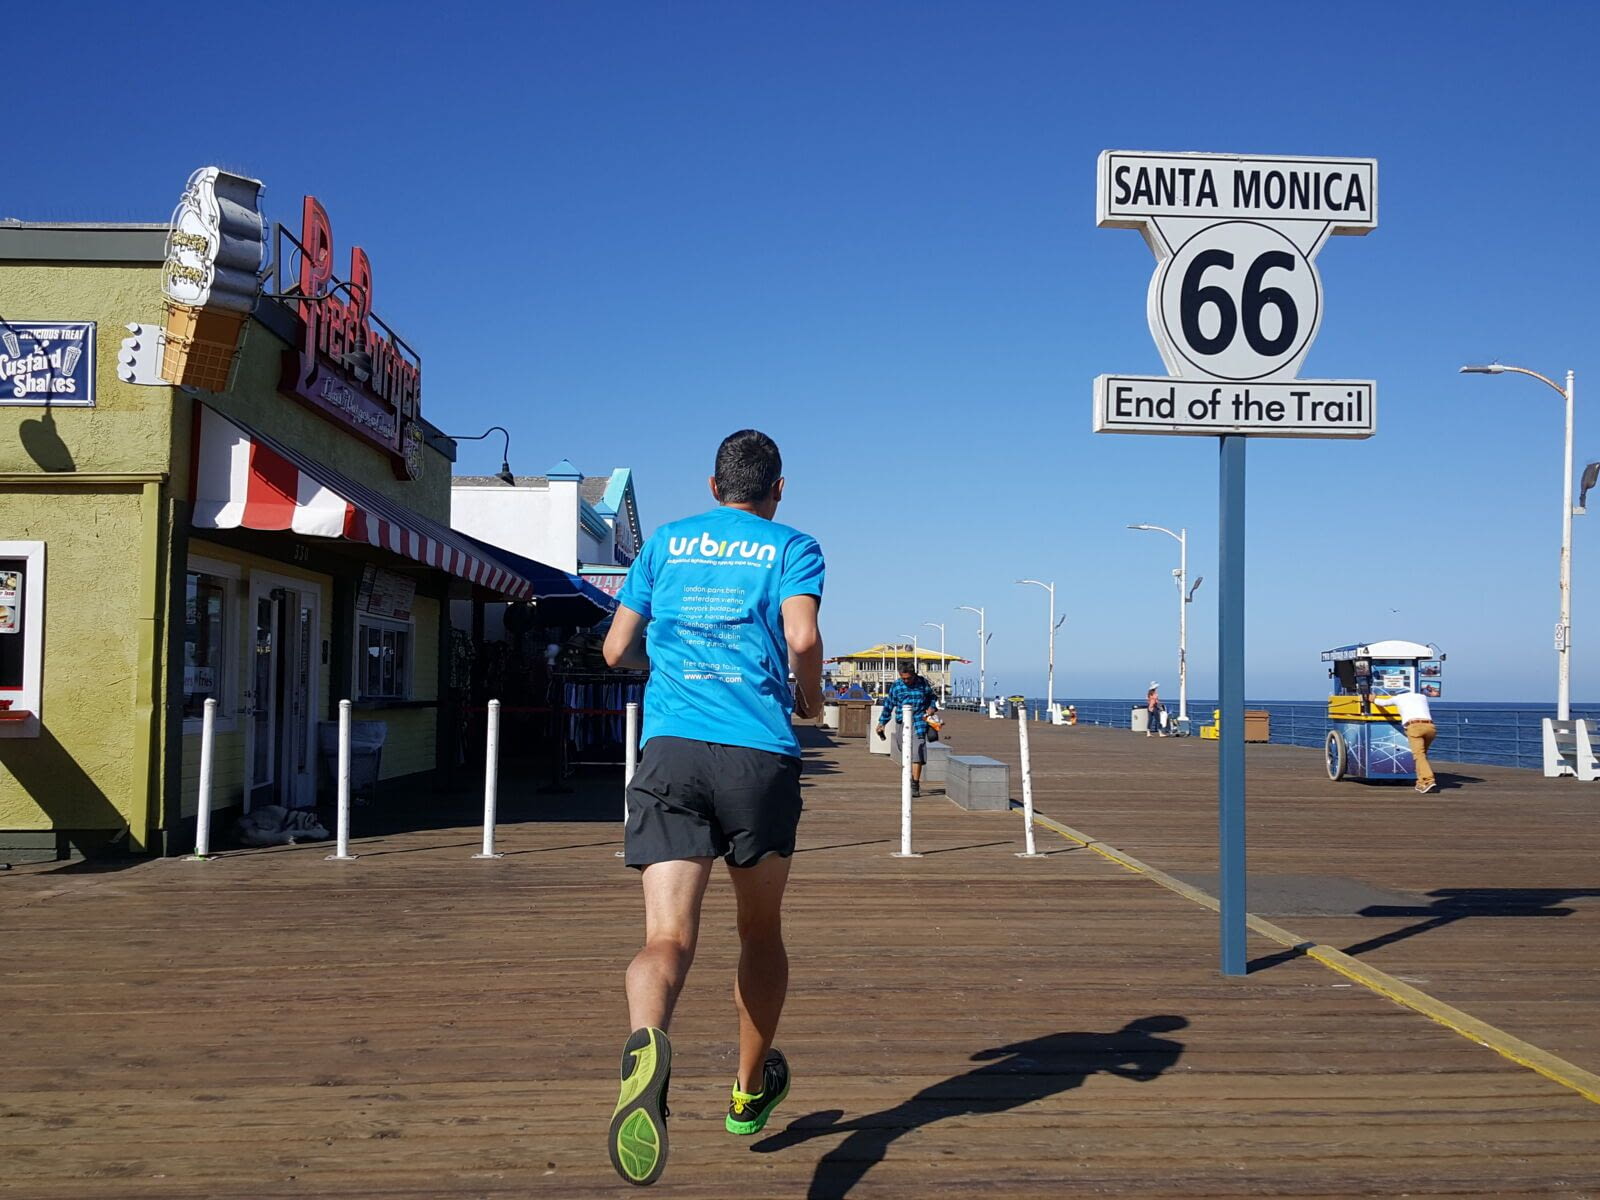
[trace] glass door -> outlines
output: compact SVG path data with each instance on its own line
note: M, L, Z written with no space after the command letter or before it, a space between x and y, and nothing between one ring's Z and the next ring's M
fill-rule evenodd
M254 571L250 577L247 637L249 659L245 674L245 762L247 807L276 803L290 809L315 807L317 796L317 734L319 675L323 652L320 624L321 589L309 581Z
M276 801L278 747L278 662L281 591L262 589L252 580L250 612L252 616L246 712L249 746L247 760L249 771L246 801L247 811Z
M318 635L316 597L312 592L291 592L285 594L280 613L283 674L281 680L282 757L279 766L281 803L290 808L314 807L316 785L313 732L313 675Z

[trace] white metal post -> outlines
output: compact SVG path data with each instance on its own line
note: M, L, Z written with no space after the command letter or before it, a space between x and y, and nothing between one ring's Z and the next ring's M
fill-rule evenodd
M349 853L349 834L351 791L351 727L352 701L346 699L339 701L339 734L337 768L336 854L328 856L328 860L349 860L355 857Z
M498 779L498 756L500 736L501 701L492 698L487 704L483 832L482 848L480 853L474 855L474 859L492 859L501 857L495 850L495 835Z
M1571 598L1573 447L1574 375L1570 369L1566 374L1565 399L1565 417L1562 544L1560 567L1560 632L1558 683L1558 720L1565 721L1570 718Z
M1019 730L1023 795L1023 808L1025 827L1025 851L1016 856L1027 858L1044 857L1036 852L1034 829L1034 817L1031 757L1026 710L1025 705L1019 712Z
M625 705L625 786L630 784L637 768L640 708L639 702L630 702ZM627 810L625 796L625 815Z
M216 710L218 702L215 698L207 698L203 705L197 805L196 842L192 860L205 860L209 854L209 837L213 782L213 754Z
M1180 566L1178 576L1179 610L1179 714L1180 728L1186 731L1188 727L1187 698L1186 619L1187 608L1189 601L1187 592L1186 539L1186 527L1180 531Z
M1053 582L1049 586L1049 609L1047 619L1049 628L1048 643L1047 690L1046 707L1054 707L1054 673L1056 624L1055 619L1055 586Z
M902 770L901 775L901 850L891 856L905 858L922 857L912 852L912 770L914 727L914 712L912 704L905 704L902 711L901 746Z
M636 702L625 703L625 735L624 788L624 837L625 837L629 812L627 790L637 770L639 743L640 704ZM625 850L617 850L613 857L625 858Z

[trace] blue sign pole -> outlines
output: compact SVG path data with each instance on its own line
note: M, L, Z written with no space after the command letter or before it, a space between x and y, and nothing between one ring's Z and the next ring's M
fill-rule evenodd
M1246 930L1247 903L1244 728L1245 588L1245 537L1246 437L1235 434L1220 437L1219 640L1220 729L1219 750L1219 841L1221 968L1224 975L1241 976L1247 973Z

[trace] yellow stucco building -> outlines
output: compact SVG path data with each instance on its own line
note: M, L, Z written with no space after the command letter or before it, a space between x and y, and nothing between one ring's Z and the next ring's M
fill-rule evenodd
M206 699L215 699L214 808L242 810L272 802L294 810L315 804L321 778L319 738L346 696L357 719L383 722L382 777L428 779L445 757L450 598L529 599L531 564L449 530L451 442L420 417L420 386L379 394L402 367L421 377L411 349L360 304L261 298L247 319L227 384L218 392L168 386L160 375L167 226L0 224L0 862L116 847L169 853L192 845L201 721ZM350 331L361 320L360 356L325 354L307 331L332 308ZM322 373L318 397L294 389L296 355Z

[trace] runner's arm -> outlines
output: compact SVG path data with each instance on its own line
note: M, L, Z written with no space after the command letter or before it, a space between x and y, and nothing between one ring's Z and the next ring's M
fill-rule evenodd
M796 677L796 692L801 717L821 714L823 645L818 626L819 597L812 595L796 595L782 601L781 611L789 654L789 664Z
M648 669L650 665L645 647L646 618L624 605L619 605L615 611L603 648L604 659L611 668Z

